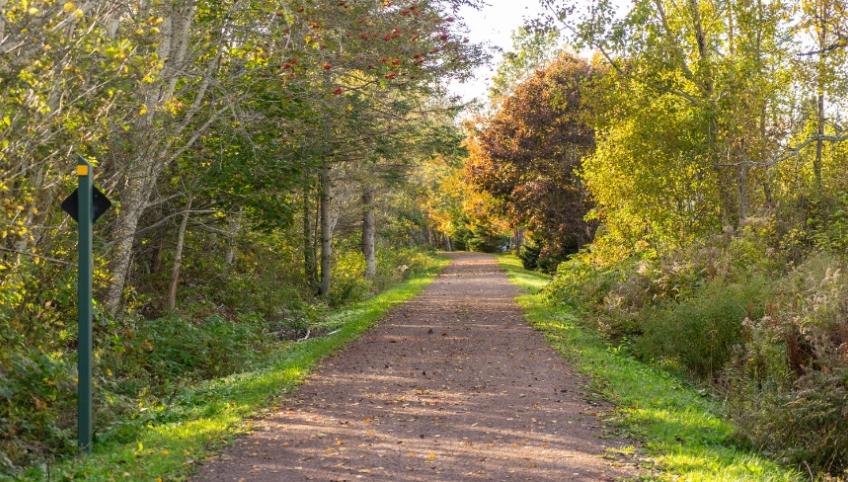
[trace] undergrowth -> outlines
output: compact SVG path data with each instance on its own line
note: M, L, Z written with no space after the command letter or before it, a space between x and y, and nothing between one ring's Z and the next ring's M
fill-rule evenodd
M94 332L98 344L95 356L95 455L66 461L75 451L75 359L63 350L49 350L24 343L24 333L9 333L7 338L18 336L20 343L7 344L0 357L0 478L16 476L37 480L52 474L87 480L109 480L111 470L120 467L114 477L152 480L147 474L178 474L184 472L183 464L205 452L208 443L224 440L240 425L243 418L265 404L275 394L295 386L314 362L360 333L392 306L415 295L445 262L430 255L410 251L383 258L378 280L362 292L338 299L339 309L307 303L295 309L284 306L273 312L238 312L204 309L208 304L150 319L137 315L114 321L100 315ZM389 289L374 297L373 291Z
M523 269L518 258L509 255L500 257L500 263L507 271L511 281L529 292L517 300L525 310L528 321L546 336L549 342L581 372L590 376L593 388L615 404L616 408L610 421L623 429L640 442L641 449L657 466L656 476L663 480L708 481L789 481L803 480L800 473L784 467L749 448L736 437L734 426L723 417L720 404L703 391L693 387L671 372L643 363L608 341L581 321L582 317L593 316L566 304L552 303L549 297L540 292L549 280L547 276Z

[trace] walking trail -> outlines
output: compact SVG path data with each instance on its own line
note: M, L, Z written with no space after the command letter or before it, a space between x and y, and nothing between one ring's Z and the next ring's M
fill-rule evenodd
M398 481L516 480L521 481L607 481L636 477L634 468L605 454L605 448L625 445L621 440L605 438L596 414L605 408L587 400L580 379L536 331L527 326L514 299L518 294L492 256L476 254L455 254L452 265L416 299L397 308L375 328L320 365L299 390L272 416L255 422L253 431L200 468L196 481L338 481L367 480Z

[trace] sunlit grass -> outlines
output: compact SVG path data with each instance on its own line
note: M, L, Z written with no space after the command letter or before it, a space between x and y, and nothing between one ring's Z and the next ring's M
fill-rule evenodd
M703 396L673 375L640 362L609 345L597 334L579 325L577 315L568 307L552 306L537 294L547 277L524 270L516 256L506 255L499 258L511 281L529 293L518 298L530 323L545 335L549 342L579 370L591 377L593 388L614 403L616 408L611 421L641 442L642 452L661 469L657 477L662 480L689 481L787 481L804 480L801 475L774 462L757 453L739 447L733 440L733 427L718 415L720 411L713 401Z
M129 480L149 481L162 480L183 480L200 460L222 447L235 436L249 430L250 425L247 419L272 406L275 400L296 388L320 360L359 336L383 317L390 308L407 301L420 293L450 261L441 257L434 267L423 275L411 279L373 298L333 315L329 322L338 324L339 329L331 335L283 346L271 356L265 368L203 383L181 393L167 410L167 422L149 425L130 443L109 443L95 444L95 451L91 455L74 459L51 469L51 478L94 481ZM47 475L43 472L28 474L28 480L43 480Z
M540 272L527 270L523 268L522 261L516 256L510 255L499 256L499 264L508 270L508 274L511 280L514 284L531 293L536 293L545 287L550 281L552 277Z

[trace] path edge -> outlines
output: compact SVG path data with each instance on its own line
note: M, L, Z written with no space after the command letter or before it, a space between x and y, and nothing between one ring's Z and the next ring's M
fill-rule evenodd
M390 314L392 309L418 297L453 261L440 253L432 254L434 265L422 273L412 277L367 300L355 304L338 315L347 318L341 328L329 335L286 345L269 357L269 364L263 368L201 383L181 396L204 403L200 413L191 412L197 407L190 407L184 419L149 427L132 442L98 445L92 454L67 460L50 469L52 477L96 482L116 480L141 481L185 480L195 473L206 460L252 430L252 422L274 412L282 401L299 387L323 360L338 352L373 328ZM19 480L44 480L39 476L25 477Z
M551 277L545 274L524 269L516 255L503 254L498 256L498 262L512 283L523 291L515 300L523 309L525 322L544 335L548 344L579 373L587 377L591 389L613 405L614 409L610 416L599 418L605 427L625 432L623 436L637 444L629 457L643 473L641 480L704 481L735 481L799 482L806 479L796 470L784 466L752 450L737 446L732 425L724 419L712 401L673 375L635 359L609 344L599 335L580 325L579 316L572 307L554 305L538 293ZM681 425L685 423L694 424L701 428L700 432L690 433L681 429L655 430L658 426ZM625 372L638 373L638 384L626 379Z

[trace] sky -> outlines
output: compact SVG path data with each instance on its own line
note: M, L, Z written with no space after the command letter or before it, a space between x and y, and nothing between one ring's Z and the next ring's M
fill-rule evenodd
M512 44L511 37L514 30L523 25L525 18L535 18L543 11L537 0L488 0L489 5L479 10L466 7L461 10L459 14L469 29L468 37L475 42L482 43L492 48L497 49L509 50ZM467 102L477 99L486 100L489 84L494 73L494 68L498 65L501 55L495 50L491 63L476 70L472 79L463 84L458 82L451 82L450 87L451 93L460 97Z

